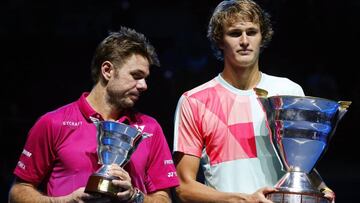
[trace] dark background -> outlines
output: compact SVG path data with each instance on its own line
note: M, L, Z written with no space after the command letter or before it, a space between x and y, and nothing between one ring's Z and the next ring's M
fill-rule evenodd
M106 36L108 31L117 30L122 24L145 34L156 48L162 64L161 68L153 69L148 82L149 89L143 96L136 108L158 119L166 134L170 146L172 149L173 116L177 101L181 93L213 78L222 70L222 63L216 61L212 55L206 35L207 24L213 9L221 1L187 0L176 1L114 0L103 1L97 0L58 1L13 0L0 2L0 10L1 83L0 152L0 202L6 202L8 190L13 178L12 172L16 164L29 130L39 116L46 112L78 99L83 91L89 91L92 86L90 78L90 62L96 45ZM271 14L274 24L275 36L269 46L260 56L260 68L263 72L274 75L287 77L301 85L307 95L322 97L335 100L349 100L354 101L348 112L340 123L325 155L318 163L317 168L326 183L336 192L337 202L357 202L357 191L360 180L360 160L358 156L358 133L357 129L359 110L359 86L357 82L358 60L359 35L360 3L356 0L304 0L300 1L282 0L260 0L256 1Z

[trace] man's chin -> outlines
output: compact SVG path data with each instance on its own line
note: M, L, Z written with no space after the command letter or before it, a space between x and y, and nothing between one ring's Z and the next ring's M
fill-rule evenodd
M131 103L127 103L127 104L122 105L123 109L129 109L134 107L135 103L129 104Z
M124 108L131 108L135 106L133 105L135 105L137 100L129 99L129 101L127 101L123 104Z
M129 109L133 107L134 107L135 103L134 101L123 101L119 103L118 103L117 107L120 109L125 110L125 109Z

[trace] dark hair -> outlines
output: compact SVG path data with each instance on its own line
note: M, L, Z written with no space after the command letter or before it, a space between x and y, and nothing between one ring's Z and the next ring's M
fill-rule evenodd
M223 54L218 46L222 39L224 32L224 26L228 26L231 25L240 19L259 24L262 37L262 43L261 47L264 48L271 40L273 33L273 31L270 19L270 15L261 9L261 7L252 0L225 0L218 4L213 13L209 23L208 28L207 36L210 41L215 57L220 60L223 60Z
M150 65L160 66L158 58L154 48L142 33L139 33L132 29L125 27L121 27L119 31L115 32L109 32L109 36L104 39L97 47L91 64L91 75L94 82L96 83L99 81L100 77L101 66L104 61L108 61L119 64L121 66L128 58L134 54L139 54L143 56L148 59Z

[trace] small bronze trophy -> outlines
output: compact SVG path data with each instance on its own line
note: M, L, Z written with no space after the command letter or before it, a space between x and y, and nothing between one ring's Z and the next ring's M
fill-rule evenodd
M104 195L115 196L117 192L121 191L121 189L113 185L111 181L117 178L108 175L106 173L111 164L117 164L123 167L129 160L132 154L143 139L147 137L146 135L141 133L137 128L122 123L111 121L99 121L95 123L97 127L97 139L98 143L97 147L97 151L99 162L102 166L94 173L89 177L85 190L85 192L92 194L99 194Z
M334 133L339 122L347 111L347 109L351 103L350 101L340 101L338 102L321 98L304 96L287 96L283 95L267 97L267 93L265 90L254 88L264 109L271 132L271 141L283 166L286 170L286 174L278 181L275 187L278 191L268 194L267 198L271 200L275 203L331 203L328 199L324 198L317 186L314 179L310 174L327 149L330 141Z

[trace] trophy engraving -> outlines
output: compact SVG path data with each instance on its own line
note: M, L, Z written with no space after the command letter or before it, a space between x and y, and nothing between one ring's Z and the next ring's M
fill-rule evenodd
M339 122L347 111L351 101L334 101L322 98L305 96L292 96L282 95L267 97L267 92L261 89L255 88L258 98L264 109L270 130L270 138L274 148L286 172L286 174L276 183L275 187L278 191L267 195L267 198L276 203L331 203L328 199L324 198L323 195L317 187L316 181L312 173L314 168L326 151L333 135Z
M106 173L111 164L117 164L122 167L129 161L131 156L137 147L144 138L147 138L146 134L144 134L136 128L122 123L111 121L99 121L94 123L97 127L97 151L99 162L102 166L94 173L90 176L84 191L91 194L100 194L112 196L115 196L117 192L121 191L121 189L113 185L111 181L117 178L108 175Z

